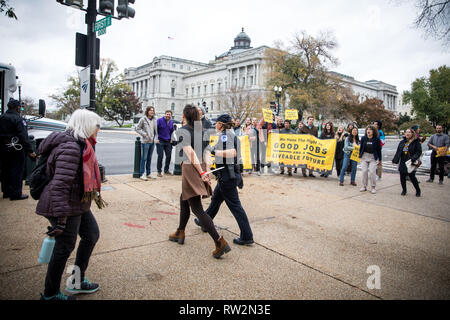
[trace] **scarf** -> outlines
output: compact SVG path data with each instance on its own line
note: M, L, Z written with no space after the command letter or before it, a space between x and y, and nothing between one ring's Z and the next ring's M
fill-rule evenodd
M82 198L82 202L89 202L94 200L98 207L100 209L104 208L107 204L101 197L100 193L101 189L101 177L99 168L95 153L93 147L96 143L96 139L92 137L88 139L85 139L86 144L86 148L83 152L83 167L84 189L84 193Z

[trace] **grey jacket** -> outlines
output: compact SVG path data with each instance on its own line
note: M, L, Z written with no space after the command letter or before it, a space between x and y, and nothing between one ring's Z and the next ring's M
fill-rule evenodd
M430 145L431 144L439 148L440 147L449 147L450 145L450 140L448 135L441 133L443 134L436 134L432 135L428 143L428 147L431 148Z
M157 121L155 116L154 118L150 120L145 116L141 118L136 127L136 131L142 138L142 143L154 143L157 139L158 141L158 136Z

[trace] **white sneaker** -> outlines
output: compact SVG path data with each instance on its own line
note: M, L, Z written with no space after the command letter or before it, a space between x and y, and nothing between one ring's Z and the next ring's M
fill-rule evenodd
M142 180L147 181L148 180L146 174L144 174L139 178Z
M360 190L360 192L364 192L367 191L366 187L362 187Z
M147 178L151 179L155 179L157 178L151 175L148 175Z
M372 188L371 192L372 194L376 194L376 189L374 188Z

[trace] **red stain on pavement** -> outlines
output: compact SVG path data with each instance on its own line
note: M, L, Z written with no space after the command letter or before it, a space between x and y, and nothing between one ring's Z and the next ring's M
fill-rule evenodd
M155 221L159 219L156 218L150 218L150 221Z
M135 228L141 228L139 229L145 228L144 226L131 224L132 223L124 223L124 225Z
M160 213L168 215L177 215L177 213L173 212L159 211L157 212Z

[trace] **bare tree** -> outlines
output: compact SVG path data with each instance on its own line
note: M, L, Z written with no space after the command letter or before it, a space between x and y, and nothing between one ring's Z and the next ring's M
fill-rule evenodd
M5 16L12 18L17 20L18 19L15 13L14 8L9 5L8 0L0 0L0 13L1 13L5 12Z
M257 117L262 114L261 110L267 104L265 94L261 92L252 92L247 90L243 90L239 88L234 87L229 90L218 97L217 100L222 110L230 115L234 119L238 118L242 121L249 117Z
M417 0L416 5L420 12L415 21L416 27L424 29L427 34L439 40L443 40L444 44L450 44L450 0Z

